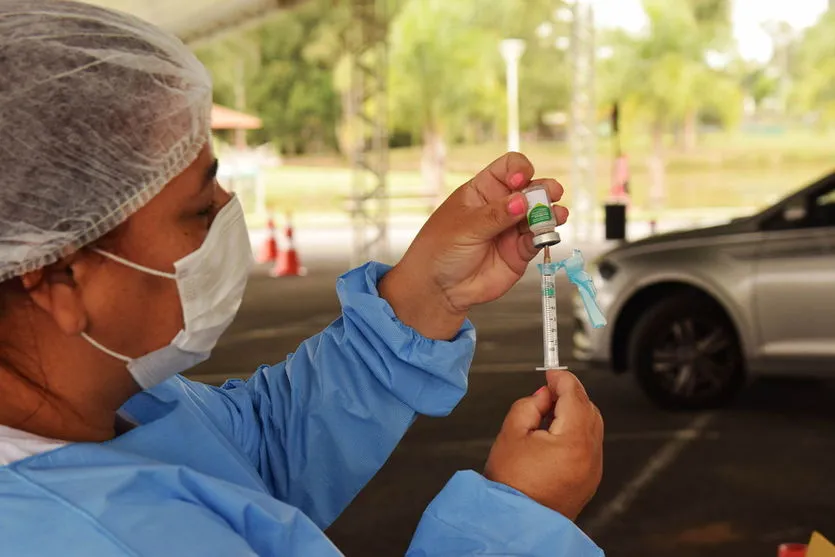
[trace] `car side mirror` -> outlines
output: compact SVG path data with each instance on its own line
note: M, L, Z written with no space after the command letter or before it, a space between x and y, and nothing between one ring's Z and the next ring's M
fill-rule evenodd
M785 222L795 223L806 219L808 212L804 203L800 202L795 202L788 205L783 209L782 215Z

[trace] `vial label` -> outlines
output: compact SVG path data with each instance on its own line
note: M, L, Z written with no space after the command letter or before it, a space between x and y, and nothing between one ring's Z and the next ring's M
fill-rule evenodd
M533 232L537 233L540 228L546 230L552 226L556 226L556 224L551 208L549 199L546 190L540 186L536 188L525 191L528 205L527 221Z
M528 217L528 224L532 226L544 222L548 222L552 220L550 208L540 203L539 203L530 209Z

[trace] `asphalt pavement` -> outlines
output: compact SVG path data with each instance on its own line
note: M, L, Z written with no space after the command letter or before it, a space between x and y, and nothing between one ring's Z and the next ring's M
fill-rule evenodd
M631 376L588 370L571 359L570 286L565 282L559 290L561 349L564 362L579 375L606 419L604 480L597 495L578 522L610 556L745 557L773 556L779 542L806 541L814 528L835 540L835 382L767 381L754 382L732 408L712 413L668 413L656 409L642 396ZM501 300L472 311L479 337L467 396L449 418L419 418L384 468L327 533L348 557L381 557L403 555L424 508L457 470L482 468L490 446L512 401L541 387L544 378L535 369L542 357L538 277L534 270ZM279 362L301 342L322 329L340 314L334 287L336 277L346 270L346 257L309 260L309 276L275 279L260 267L253 276L240 315L209 362L192 372L192 377L215 383L230 377L245 377L262 364Z

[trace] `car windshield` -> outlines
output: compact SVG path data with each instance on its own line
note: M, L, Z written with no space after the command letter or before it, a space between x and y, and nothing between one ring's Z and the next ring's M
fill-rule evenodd
M788 199L805 190L815 188L824 181L831 183L835 182L835 171L830 174L815 178L807 182L807 185L802 188L795 189L788 192L781 196L776 196L764 199L758 204L756 209L753 213L738 216L735 220L740 220L749 218L761 214L774 207L787 201Z

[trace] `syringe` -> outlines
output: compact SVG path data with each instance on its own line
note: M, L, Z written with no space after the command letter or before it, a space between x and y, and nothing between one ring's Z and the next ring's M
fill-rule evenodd
M550 265L551 261L549 246L544 246L544 264L540 266L541 278L541 285L543 328L544 366L536 369L543 370L568 369L559 364L558 327L555 281L555 275L556 269Z

